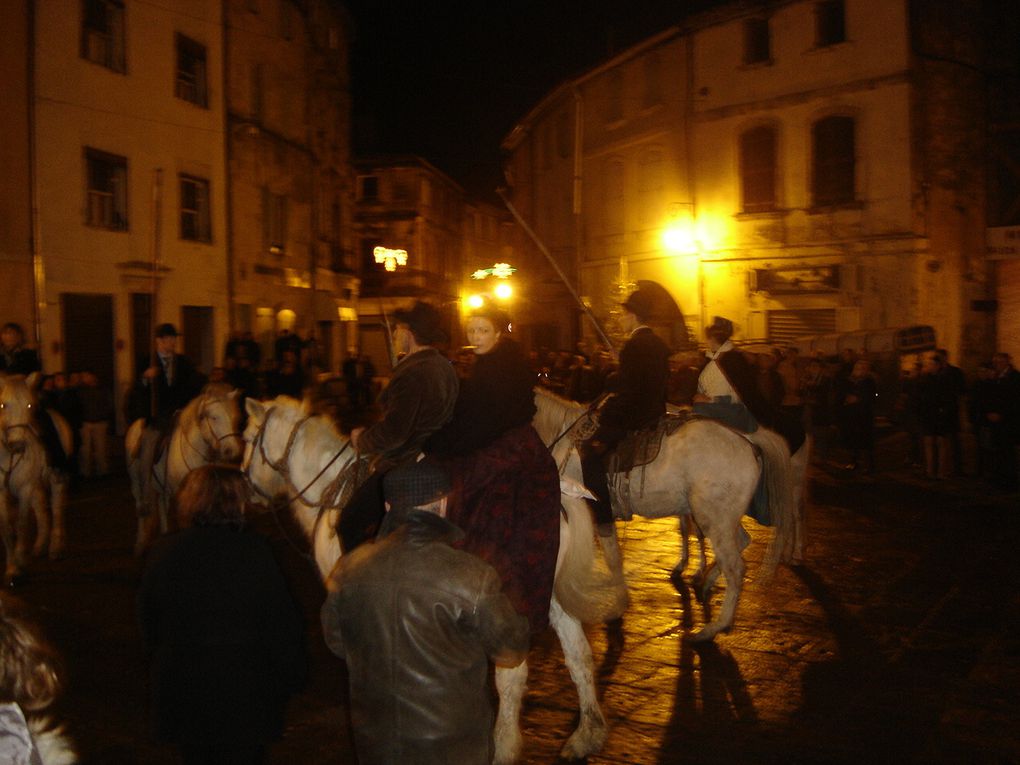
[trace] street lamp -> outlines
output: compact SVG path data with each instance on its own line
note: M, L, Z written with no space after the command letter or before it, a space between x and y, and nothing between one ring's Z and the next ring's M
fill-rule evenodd
M697 313L699 325L698 332L699 337L705 325L705 304L702 256L702 243L695 217L694 202L683 202L670 205L669 220L662 234L662 241L666 250L672 254L696 257L696 285Z

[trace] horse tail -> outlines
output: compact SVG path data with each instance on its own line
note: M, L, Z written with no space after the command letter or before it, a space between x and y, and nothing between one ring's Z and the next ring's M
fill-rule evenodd
M764 480L768 495L770 517L775 531L765 555L764 562L766 575L773 573L780 562L789 562L793 556L794 538L796 532L794 479L787 442L777 433L760 427L753 442L762 450Z
M562 510L560 527L560 544L554 588L555 596L565 611L582 623L590 624L606 622L620 617L626 609L628 595L625 580L615 577L603 566L598 566L594 552L596 544L591 512L584 497L565 492L561 494Z

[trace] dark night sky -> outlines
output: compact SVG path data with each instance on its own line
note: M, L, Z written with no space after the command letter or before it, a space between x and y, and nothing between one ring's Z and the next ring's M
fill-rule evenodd
M719 3L711 0L601 0L585 2L561 0L345 0L355 22L355 37L351 60L355 119L354 134L356 154L411 153L423 156L475 194L490 197L500 183L499 144L518 119L558 84L672 24L691 12Z

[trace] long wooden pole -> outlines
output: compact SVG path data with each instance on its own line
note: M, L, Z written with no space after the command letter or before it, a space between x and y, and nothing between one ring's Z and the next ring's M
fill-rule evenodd
M575 301L592 323L597 333L603 342L613 355L617 355L617 350L598 320L577 293L548 249L535 232L528 224L510 201L503 189L497 189L497 192L510 212L520 225L533 241L557 274Z
M152 206L153 236L151 246L151 265L149 330L150 348L150 363L154 366L158 364L155 331L157 323L158 295L159 280L158 275L160 259L161 230L162 188L162 168L156 168L153 175L152 190ZM151 380L149 385L150 391L150 415L154 420L158 414L158 386L155 380Z

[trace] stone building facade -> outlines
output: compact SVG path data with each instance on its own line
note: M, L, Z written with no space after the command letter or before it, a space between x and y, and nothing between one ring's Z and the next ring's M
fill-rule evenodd
M6 176L0 196L0 272L7 300L3 319L23 323L48 372L92 367L116 396L120 416L124 395L149 351L154 324L172 321L183 334L181 347L205 373L218 363L231 329L252 330L267 348L281 326L317 335L329 365L338 369L337 347L344 345L344 318L352 328L357 285L351 253L351 187L349 161L348 21L328 0L182 0L170 4L126 3L115 0L37 0L3 4L2 18L7 45L0 82L11 113L0 129Z
M794 0L732 3L688 19L552 91L503 140L515 204L575 279L594 312L611 322L615 301L638 281L657 281L674 299L695 339L715 314L734 319L740 337L783 342L796 336L930 324L953 358L973 363L994 347L994 316L988 309L994 290L985 253L986 205L985 143L987 81L978 4L900 0ZM577 313L562 290L545 301L548 317ZM591 332L572 318L579 334Z

